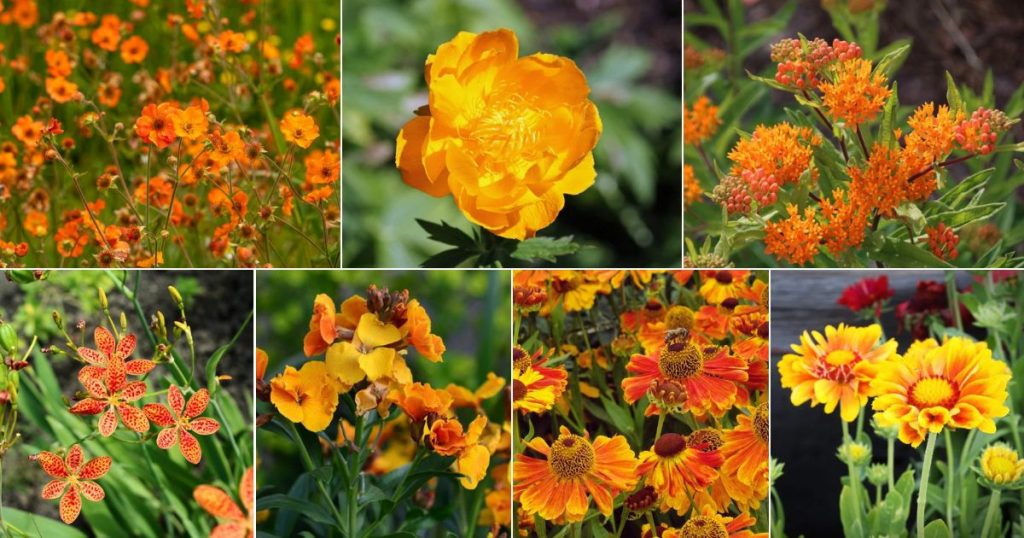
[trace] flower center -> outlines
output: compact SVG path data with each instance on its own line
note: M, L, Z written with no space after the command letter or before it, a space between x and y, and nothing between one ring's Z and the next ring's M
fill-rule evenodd
M681 528L683 538L728 538L729 534L724 524L709 516L699 516L691 519Z
M595 454L592 445L581 437L576 435L568 435L559 438L552 446L549 464L554 474L562 480L571 480L583 476L593 469L595 461Z
M918 381L911 387L910 394L910 399L912 403L918 407L931 407L938 406L950 408L958 396L958 389L949 380L939 377L928 377Z
M770 421L769 413L768 402L764 400L757 408L753 420L753 428L756 435L762 443L767 443L769 436L769 419Z
M832 366L841 366L849 364L857 360L857 355L848 350L842 349L840 350L836 350L831 352L826 356L825 361Z
M520 373L520 374L526 371L532 364L532 359L528 352L520 346L516 346L513 350L513 363L514 369Z
M724 443L720 434L716 431L712 429L702 429L692 432L687 440L689 446L691 446L703 452L709 452L719 449Z
M653 451L659 456L663 458L670 458L680 453L686 449L687 445L686 439L682 435L675 433L665 433L654 443Z
M992 476L1007 475L1014 473L1016 470L1016 461L1007 456L1000 455L993 458L987 462L988 474Z
M674 343L662 348L659 357L659 367L664 374L675 379L684 379L696 376L703 372L703 354L695 345L688 343Z
M668 311L666 315L666 326L668 330L679 329L684 329L689 330L693 327L694 321L694 313L690 308L683 306L673 306Z
M512 386L512 390L513 400L518 401L525 397L527 393L527 389L526 385L517 379L513 379Z
M728 271L718 271L715 277L718 282L722 284L728 284L732 283L733 279L733 275Z

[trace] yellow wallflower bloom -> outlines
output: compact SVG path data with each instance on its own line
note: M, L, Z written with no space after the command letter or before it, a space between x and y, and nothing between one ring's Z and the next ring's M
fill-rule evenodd
M344 391L364 379L376 382L385 382L393 380L403 384L412 383L411 373L404 360L394 348L388 346L399 341L403 337L398 327L380 320L375 314L365 313L360 318L352 340L335 343L328 348L326 356L326 365L328 370L342 385Z
M338 386L328 373L324 361L308 361L298 370L288 365L284 372L271 380L271 402L284 417L295 423L300 423L307 429L314 432L322 431L330 424L338 402Z

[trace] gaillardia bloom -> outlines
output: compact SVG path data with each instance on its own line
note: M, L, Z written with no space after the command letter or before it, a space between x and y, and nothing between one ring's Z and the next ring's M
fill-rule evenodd
M893 339L881 343L882 327L876 324L865 327L854 327L841 324L837 327L827 326L824 335L816 331L810 334L804 331L799 343L791 346L794 353L786 354L778 364L782 387L791 389L791 403L798 406L810 400L812 407L821 404L825 406L825 412L831 414L838 405L842 419L849 422L854 420L868 400L871 380L875 377L881 364L897 357L896 350L897 344Z
M611 438L599 435L592 443L584 437L571 433L562 425L559 437L550 445L539 436L527 442L527 448L541 454L542 459L522 454L517 455L513 470L515 498L528 514L538 514L546 520L553 521L564 517L567 522L581 521L589 508L588 493L592 496L599 510L608 517L612 512L614 499L620 492L632 489L637 483L636 473L637 461L625 438L618 435Z
M59 510L62 521L69 525L76 520L82 507L82 496L93 501L102 501L105 496L104 489L94 481L105 475L110 468L112 461L110 457L102 456L85 462L83 452L79 444L71 445L64 459L56 454L45 451L39 453L37 458L43 470L53 479L43 487L41 495L45 499L55 499L60 497Z
M985 448L979 460L981 474L985 480L994 487L1000 487L1018 483L1024 476L1024 460L1019 457L1017 452L1003 443L996 443Z
M1004 404L1007 398L1007 385L1011 377L1011 372L1007 364L994 358L986 343L955 336L939 345L934 339L915 342L901 360L882 364L871 385L875 398L872 405L877 422L883 427L899 426L899 439L915 447L921 444L928 432L939 433L944 427L972 429L976 428L986 433L994 433L996 429L994 419L1008 414L1009 410Z
M525 239L552 223L564 205L564 196L578 194L592 185L596 176L592 152L603 129L596 107L588 98L589 88L583 72L570 59L542 52L520 58L516 35L506 28L480 34L461 32L426 59L425 76L430 99L402 129L397 138L396 164L407 184L437 198L450 194L468 220L504 238Z

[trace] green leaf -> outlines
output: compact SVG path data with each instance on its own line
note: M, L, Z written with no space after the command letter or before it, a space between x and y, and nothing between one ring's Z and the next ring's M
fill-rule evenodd
M31 536L45 536L49 538L85 538L86 535L73 526L66 525L60 521L9 507L5 507L3 511L6 524L17 528Z
M952 76L948 70L945 73L947 84L947 89L946 98L951 111L954 115L965 110L965 106L959 90Z
M993 168L988 168L972 174L944 192L940 197L938 201L950 207L957 207L972 196L978 190L985 187L994 170Z
M210 357L207 361L205 369L208 389L211 395L215 395L221 384L217 380L216 369L226 352L231 348L231 343L218 348Z
M621 432L627 435L633 433L634 428L632 419L628 412L608 398L602 395L601 399L603 406L611 419L614 426Z
M952 228L957 229L973 222L983 220L990 217L1007 205L1003 202L968 206L966 209L946 211L929 216L929 221L934 224L943 223Z
M844 485L841 491L840 498L840 515L844 533L847 538L861 538L863 535L863 524L860 514L857 513L854 494L849 485Z
M541 260L555 263L558 256L571 255L579 251L580 245L573 242L573 236L565 236L560 238L542 237L535 237L520 241L511 255L514 258L526 261Z
M420 219L415 219L420 227L428 233L430 239L447 245L472 249L476 247L476 242L471 236L462 230L448 224L442 220L439 224Z
M898 69L904 62L909 54L911 46L906 44L893 50L885 55L876 65L874 72L883 74L890 80Z
M940 519L933 521L925 526L924 531L924 538L952 538L951 532L944 521Z
M302 515L312 522L328 525L335 526L335 523L326 510L318 504L304 500L299 499L283 494L274 494L257 498L257 510L272 509L285 509Z
M875 254L878 260L885 262L891 267L950 267L950 264L918 246L904 241L893 241L885 239Z

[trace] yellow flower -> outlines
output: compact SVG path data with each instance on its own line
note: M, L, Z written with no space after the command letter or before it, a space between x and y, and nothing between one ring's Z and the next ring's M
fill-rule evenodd
M184 110L177 110L171 113L171 118L174 125L175 134L179 137L193 141L205 135L208 127L208 121L206 116L200 107L191 106Z
M882 330L878 324L865 327L852 327L841 324L837 327L827 326L824 335L816 331L809 334L804 331L799 343L791 346L794 353L786 354L778 365L782 387L792 389L791 398L793 405L801 405L809 400L812 406L824 404L826 413L832 413L838 405L842 419L848 422L855 420L870 395L871 381L877 374L881 365L897 357L895 340L880 342Z
M944 427L971 429L977 428L985 433L994 433L996 429L994 419L1008 414L1009 410L1004 404L1007 398L1007 385L1011 377L1010 369L1004 362L994 359L986 343L955 336L940 344L931 339L914 343L901 360L881 364L870 386L875 398L872 407L876 412L875 419L883 427L899 425L899 440L915 447L919 446L928 432L939 433Z
M326 364L328 371L341 383L343 392L365 378L373 382L387 383L393 381L403 384L412 383L411 374L404 360L393 347L387 347L403 338L399 329L392 324L383 322L374 313L364 313L359 319L352 341L344 341L333 344L327 349Z
M1007 485L1019 481L1024 475L1024 460L1020 459L1017 452L1001 442L987 447L982 454L980 461L982 476L995 485Z
M584 74L570 59L543 52L520 58L516 35L506 28L480 34L461 32L442 46L426 60L425 72L430 101L402 129L397 138L395 162L407 184L437 198L450 194L467 219L504 238L525 239L553 222L564 205L564 196L579 194L592 185L596 176L592 152L603 129L596 107L588 98L589 90Z
M309 147L315 139L319 137L319 128L313 118L299 111L292 111L285 116L280 122L280 128L287 141L305 149Z
M312 432L323 431L330 423L339 399L337 386L329 374L323 361L308 361L298 370L288 365L284 372L271 380L271 402L283 416L292 422L299 423Z

